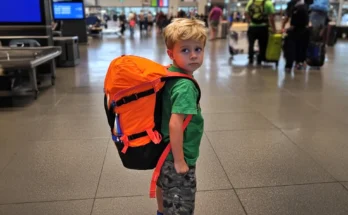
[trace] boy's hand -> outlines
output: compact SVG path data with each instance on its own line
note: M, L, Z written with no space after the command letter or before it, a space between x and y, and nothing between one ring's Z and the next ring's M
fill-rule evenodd
M178 161L176 162L174 159L174 165L175 169L178 174L184 174L188 172L189 170L189 168L186 162L184 161L186 160Z

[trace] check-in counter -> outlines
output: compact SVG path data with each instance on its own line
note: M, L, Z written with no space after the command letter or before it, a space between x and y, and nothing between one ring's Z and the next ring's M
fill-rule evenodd
M39 92L38 85L39 78L42 76L50 76L52 85L54 85L55 81L55 58L61 54L61 49L58 47L36 47L20 48L4 47L0 47L0 78L3 82L7 81L8 85L5 89L0 89L0 96L23 96L33 94L37 98ZM50 62L51 68L50 73L41 73L37 72L37 67ZM27 76L30 80L25 80Z
M61 47L62 52L60 56L56 58L56 63L57 67L73 67L79 64L80 62L79 42L77 36L72 36L74 37L54 37L53 39L55 47L56 46Z

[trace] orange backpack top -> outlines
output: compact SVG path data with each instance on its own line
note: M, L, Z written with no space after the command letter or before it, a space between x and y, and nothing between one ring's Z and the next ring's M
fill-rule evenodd
M148 59L136 56L122 56L112 60L105 78L104 87L104 105L113 140L116 146L123 165L127 168L132 169L143 170L156 168L153 177L151 187L151 197L154 197L156 181L159 175L160 169L170 150L170 144L162 142L162 138L160 133L161 123L162 90L166 80L176 78L186 78L192 80L199 90L198 84L192 77L181 73L173 72L168 72L166 67ZM187 116L185 120L183 129L184 131L193 116Z

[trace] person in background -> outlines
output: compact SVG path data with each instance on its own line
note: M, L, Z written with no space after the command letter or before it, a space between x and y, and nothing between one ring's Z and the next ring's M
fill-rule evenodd
M183 18L187 17L185 11L181 10L178 12L177 18L178 17L179 18Z
M175 15L171 14L168 20L167 26L168 25L173 21L174 17L174 16Z
M296 69L300 70L301 69L305 68L305 64L307 48L309 43L309 31L307 27L309 22L308 7L302 0L292 0L287 4L287 8L285 12L285 18L282 24L282 32L286 32L287 34L284 45L284 50L286 62L285 68L286 72L290 72L292 68L294 60L296 63ZM290 28L287 30L285 30L285 26L290 21Z
M163 30L166 26L170 24L170 17L169 19L168 14L164 14L164 18L162 24L162 32Z
M141 10L138 16L139 16L139 21L140 35L142 35L143 30L146 30L147 32L147 20L146 18L143 10Z
M135 13L131 11L130 12L128 16L128 21L133 20L131 19L135 19Z
M234 20L233 17L234 19L233 12L231 12L228 18L228 20L230 24L231 27L232 25Z
M118 15L117 14L113 14L112 18L113 16L113 21L115 21L115 23L118 19Z
M213 5L213 7L210 12L208 17L210 28L210 40L214 40L216 37L218 28L220 21L221 18L223 13L221 9L221 8L217 7L219 6Z
M62 36L61 27L62 29L62 21L58 21L56 22L52 21L52 33L53 37L58 37Z
M265 55L266 57L266 50L268 41L269 29L269 24L273 33L277 32L276 31L275 22L274 18L275 10L273 4L271 0L249 0L249 1L246 7L246 14L245 14L247 21L249 24L248 32L249 50L249 65L252 65L254 61L254 45L256 40L258 40L259 52L257 62L258 65L261 65L262 61L266 60Z
M328 22L329 2L329 0L314 0L312 5L311 3L309 8L310 10L310 23L312 28L311 31L311 36L310 36L312 41L323 42L326 40L326 34Z
M236 19L239 23L241 20L241 13L239 12L238 11L236 15Z
M129 21L129 26L130 32L132 39L134 36L134 32L136 24L136 20L134 15L133 17L131 17Z
M120 16L119 17L121 28L121 34L123 38L124 34L124 33L126 29L126 17L124 13L122 12Z
M53 20L52 25L52 31L61 31L61 21L54 22Z
M148 30L149 31L151 31L153 26L153 16L151 11L149 11L147 15Z
M157 31L159 33L161 33L163 29L165 23L164 23L166 19L165 15L166 16L161 10L157 15L156 17L156 21Z

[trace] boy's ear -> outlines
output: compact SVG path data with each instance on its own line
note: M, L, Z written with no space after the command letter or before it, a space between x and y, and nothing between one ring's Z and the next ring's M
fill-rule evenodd
M171 60L173 60L173 51L169 49L167 49L167 53Z

